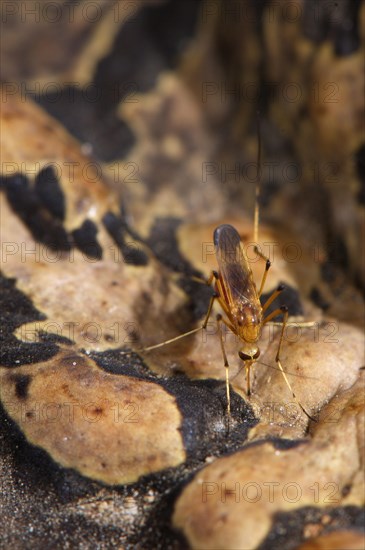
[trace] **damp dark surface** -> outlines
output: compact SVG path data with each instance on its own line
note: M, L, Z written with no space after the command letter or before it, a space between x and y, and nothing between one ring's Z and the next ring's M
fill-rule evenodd
M128 229L122 217L118 216L111 212L107 212L103 218L103 223L107 231L119 249L123 257L125 263L137 266L145 266L148 262L148 258L145 252L140 247L138 242L133 244L133 246L126 240L129 234Z
M157 218L151 229L146 243L151 249L158 260L167 267L176 273L181 274L178 283L189 298L189 306L192 316L192 321L201 319L207 311L210 298L212 294L212 288L204 284L204 280L201 272L194 268L190 262L181 254L177 234L178 229L183 221L173 217ZM193 276L202 279L201 283L193 279Z
M28 177L20 173L12 176L3 176L0 187L4 188L9 203L13 211L22 221L30 231L36 241L44 244L53 250L64 251L69 251L72 247L67 232L63 226L61 219L57 219L54 215L54 210L58 211L59 215L62 215L62 206L57 208L53 202L49 199L48 191L44 191L43 184L46 178L53 183L53 187L55 191L55 196L63 197L59 187L55 182L55 177L49 169L48 173L40 172L37 177L36 186L31 186Z
M310 298L314 304L321 308L324 312L325 311L330 307L330 305L327 300L323 297L319 289L315 287L311 289L310 294Z
M178 229L182 223L182 219L171 217L166 217L164 218L158 218L155 220L150 232L149 236L146 242L153 251L159 261L174 271L183 275L200 276L200 272L194 269L188 260L182 256L179 250L179 245L177 237L177 233Z
M358 530L359 534L363 532L364 520L364 510L359 507L353 506L346 507L332 508L325 508L305 507L289 513L279 513L275 514L273 526L270 532L263 542L259 545L257 550L270 550L274 549L289 550L295 550L299 543L304 543L306 539L304 538L303 534L306 524L320 525L321 529L321 535L334 531L343 529ZM326 516L326 526L321 521L323 516Z
M72 231L73 240L74 240L76 247L88 257L92 259L101 260L102 258L102 249L100 245L97 240L97 227L93 221L86 219L79 228Z
M49 166L39 171L35 178L35 191L44 206L53 216L62 221L64 221L65 215L65 197L56 174L53 166Z
M58 346L53 342L32 342L28 343L17 339L13 333L15 329L31 321L43 321L46 317L34 307L29 298L16 288L16 283L14 279L7 278L0 273L0 323L1 327L0 338L0 361L3 367L15 368L25 364L35 363L41 361L46 361L55 355L58 350Z
M247 435L248 430L256 424L257 420L250 406L231 389L231 420L228 419L226 411L227 407L225 383L214 380L191 380L183 374L179 374L168 377L160 377L151 372L139 355L134 352L126 355L126 350L110 350L105 352L89 354L104 371L116 374L122 374L153 382L160 385L169 393L175 397L178 407L182 414L183 422L181 430L185 448L188 454L188 460L202 460L207 456L212 454L217 455L231 451L241 446Z
M11 376L12 381L15 383L15 393L17 397L21 400L26 399L28 395L28 389L31 381L31 377L28 375L26 375L15 374Z
M48 113L60 121L68 130L74 136L82 143L91 144L93 155L98 159L104 162L109 162L125 157L136 142L135 135L126 122L118 118L115 110L110 110L101 115L98 111L98 104L105 95L105 88L96 89L95 84L91 84L80 90L76 85L67 86L57 92L41 95L34 98Z
M266 316L279 307L284 306L288 307L289 316L296 316L303 315L303 307L300 298L299 292L295 289L286 283L281 282L278 286L282 285L284 289L280 294L268 308L265 312ZM262 305L268 300L272 293L272 292L263 294L260 298ZM274 320L279 321L283 319L283 315L281 314L274 318L276 319Z

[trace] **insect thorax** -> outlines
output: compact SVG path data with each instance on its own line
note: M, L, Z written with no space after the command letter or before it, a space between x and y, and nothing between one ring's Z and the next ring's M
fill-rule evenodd
M262 326L262 309L260 303L254 304L250 302L241 303L232 310L232 316L240 339L248 344L256 344L260 337ZM251 346L256 348L258 346Z

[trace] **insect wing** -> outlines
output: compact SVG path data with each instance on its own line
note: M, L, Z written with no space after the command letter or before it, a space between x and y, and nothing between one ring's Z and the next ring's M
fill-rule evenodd
M250 301L256 293L253 281L251 269L243 250L240 237L236 229L232 226L228 224L218 226L214 233L214 241L216 256L219 267L220 275L223 281L224 288L227 292L229 301L232 304L238 301Z

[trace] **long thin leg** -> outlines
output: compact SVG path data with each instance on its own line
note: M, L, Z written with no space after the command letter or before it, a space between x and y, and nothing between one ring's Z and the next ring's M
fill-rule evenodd
M266 259L265 270L263 274L259 290L258 295L259 298L262 294L266 281L268 272L271 266L271 263L269 259L267 257ZM260 256L261 254L258 250L256 246L255 249L259 252Z
M242 359L244 364L244 367L246 371L247 393L248 398L251 394L251 382L250 380L251 368L256 361L256 360L252 359L248 360ZM219 318L219 322L223 322L232 332L233 334L237 334L232 324L220 315ZM223 346L222 348L222 349L225 359L225 363L226 361L226 355L225 357ZM229 389L229 384L228 386L228 391ZM218 321L218 317L217 315L217 319ZM222 338L222 334L221 332L221 336ZM223 343L221 343L222 347ZM228 376L227 371L226 374ZM227 363L228 365L228 360Z
M263 309L264 312L271 304L283 291L285 287L283 286L285 285L280 284L274 292L273 290L273 292L264 304L262 309Z
M210 300L206 316L202 326L187 332L165 341L161 342L161 343L136 350L136 351L141 352L147 352L164 346L172 343L195 333L201 330L206 328L213 306L214 300L219 297L216 293L212 295ZM219 277L217 271L212 271L211 275L209 276L208 280L200 279L198 281L209 286L210 286L213 280ZM126 355L131 353L131 351L122 351L121 354ZM198 278L193 277L192 278L198 279Z
M304 322L294 320L293 322L288 321L286 326L289 327L294 326L292 327L303 328L311 328L318 325L318 321L302 321ZM271 321L264 323L270 326L282 326L282 322L278 321L277 322Z
M164 346L179 340L183 338L193 334L201 330L206 327L201 326L200 327L184 333L173 338L165 341L158 344L139 349L136 351L141 352L147 352Z
M211 296L207 312L202 326L192 330L184 333L173 338L165 341L158 344L146 347L137 351L143 352L147 352L164 346L179 340L197 332L201 330L205 330L207 326L209 318L210 317L214 302L219 296L215 294Z
M293 398L307 417L312 421L316 422L316 420L311 416L309 414L302 405L296 396L281 364L280 357L281 348L283 340L285 328L287 324L288 316L288 310L284 305L282 307L270 314L267 319L276 315L282 312L284 315L280 337L278 348L275 360L281 372L287 386L292 394Z
M281 306L281 307L276 309L272 312L265 318L264 317L263 324L269 323L268 322L272 319L278 316L278 315L287 313L288 311L286 306ZM282 323L278 323L282 326L283 326L283 321Z
M251 373L252 362L250 360L247 364L245 363L246 376L247 390L247 396L250 397L251 393L250 372Z
M231 413L230 398L229 373L229 364L224 345L222 329L221 325L222 321L222 317L219 313L216 318L217 320L217 324L220 336L220 340L223 358L224 360L224 364L226 375L226 387L227 407L227 414L229 417Z

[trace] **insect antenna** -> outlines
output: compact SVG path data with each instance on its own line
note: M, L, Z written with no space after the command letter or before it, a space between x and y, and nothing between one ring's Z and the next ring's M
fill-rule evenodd
M257 132L258 141L257 158L257 174L255 190L255 199L254 222L254 242L257 247L258 245L258 241L259 219L259 201L260 197L261 177L261 167L262 145L261 134L260 113L258 110L256 114Z
M289 371L283 369L285 373L286 374L290 376L308 380L320 380L316 377L314 377L296 373ZM259 364L280 372L282 372L281 369L273 365L271 365L262 361L258 359L258 360L255 361L255 364ZM242 365L239 368L238 372L232 376L231 381L235 379L235 378L239 376L245 367L246 366Z

